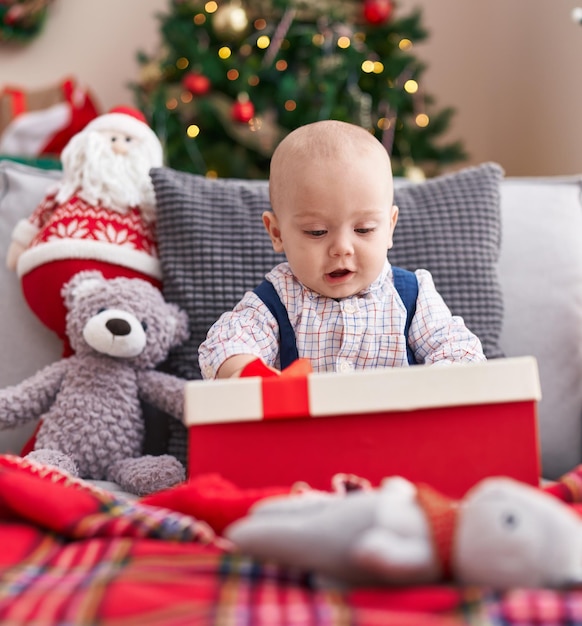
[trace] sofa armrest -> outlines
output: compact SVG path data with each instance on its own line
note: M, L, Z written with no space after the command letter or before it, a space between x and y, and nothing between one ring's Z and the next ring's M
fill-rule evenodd
M499 265L499 276L504 298L504 319L501 342L507 356L534 355L538 361L542 390L542 399L539 405L539 423L544 477L556 478L582 463L582 177L565 177L533 178L505 178L501 185L502 243Z

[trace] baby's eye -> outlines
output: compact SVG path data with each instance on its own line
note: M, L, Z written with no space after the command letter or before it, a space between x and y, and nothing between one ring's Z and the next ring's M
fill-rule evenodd
M325 230L307 230L306 229L305 234L315 237L321 237L327 233L327 231Z
M371 228L358 228L354 229L356 233L361 234L367 234L374 231L376 229L369 227Z
M129 143L132 141L132 137L128 136L126 136L125 139L126 142Z

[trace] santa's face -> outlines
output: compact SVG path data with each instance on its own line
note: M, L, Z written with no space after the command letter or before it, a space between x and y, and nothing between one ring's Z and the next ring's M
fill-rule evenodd
M57 199L64 202L73 195L77 195L92 204L99 204L113 210L123 212L135 207L140 209L145 219L149 221L154 218L155 204L155 196L149 172L156 163L150 149L143 139L124 132L112 130L97 130L89 132L82 132L71 140L62 155L64 177Z
M119 132L111 131L103 131L103 135L109 139L111 146L111 150L116 154L121 155L125 155L129 153L131 146L131 144L134 140L131 135L125 134Z

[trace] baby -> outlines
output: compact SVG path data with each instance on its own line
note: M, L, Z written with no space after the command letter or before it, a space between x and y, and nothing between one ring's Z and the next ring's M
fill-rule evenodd
M435 287L430 273L424 269L408 272L391 266L387 259L398 217L398 209L393 203L394 190L389 156L381 143L363 128L343 122L328 120L305 125L290 133L277 147L271 161L269 188L272 211L264 212L262 219L275 251L285 253L287 261L276 266L257 290L246 293L233 310L222 315L209 331L198 352L203 378L235 377L258 359L265 370L278 371L298 357L309 359L314 372L346 371L368 368L458 362L485 361L480 341L465 325L461 317L453 316Z

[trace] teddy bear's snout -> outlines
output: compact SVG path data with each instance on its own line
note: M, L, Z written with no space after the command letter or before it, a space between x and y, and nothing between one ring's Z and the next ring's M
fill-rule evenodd
M131 326L126 320L119 318L115 318L107 321L106 324L106 328L114 335L119 336L123 336L127 335L131 333Z
M142 323L134 314L118 309L103 309L87 321L83 330L83 337L88 345L98 352L119 358L132 358L141 354L147 343L147 337Z

